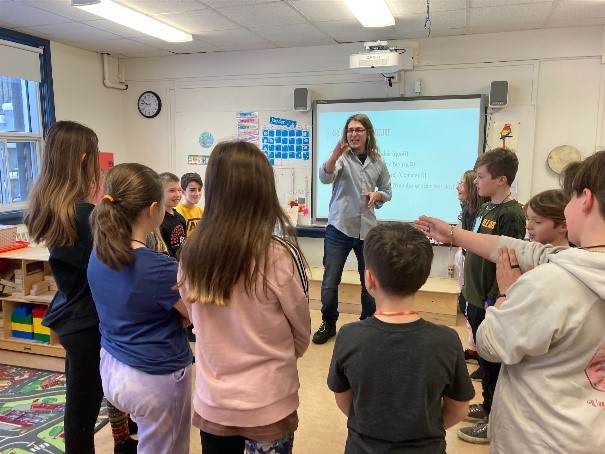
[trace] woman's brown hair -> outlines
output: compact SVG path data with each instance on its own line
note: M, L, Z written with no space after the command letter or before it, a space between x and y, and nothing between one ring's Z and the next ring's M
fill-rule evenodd
M477 188L474 182L477 176L476 170L466 170L463 175L461 181L465 189L466 196L466 200L462 201L461 204L462 211L460 216L460 220L464 217L473 218L476 216L484 202L490 201L488 197L484 197L479 195Z
M157 173L148 167L137 163L126 163L117 165L110 170L106 178L104 186L105 196L92 212L91 219L95 252L100 261L112 269L118 270L128 265L132 261L133 253L131 245L132 231L132 224L137 221L142 211L150 207L154 202L158 204L158 209L164 212L163 201L163 187Z
M209 159L205 177L205 209L201 220L182 248L180 257L181 273L178 286L187 286L187 301L223 306L230 303L231 293L238 280L243 277L245 290L251 295L260 276L263 276L263 292L267 290L268 255L276 226L283 237L298 247L294 230L280 204L276 192L273 170L267 158L255 144L238 141L226 141L216 145Z
M47 246L73 246L76 241L76 225L75 206L76 202L86 202L91 200L98 191L100 175L99 161L98 138L92 129L73 121L59 121L52 126L46 139L41 161L41 169L29 197L29 203L23 221L27 225L30 237L36 242L44 241Z
M372 162L376 162L380 155L379 152L379 148L376 141L374 128L368 116L364 114L358 113L348 117L343 128L341 139L343 143L348 143L347 136L347 130L351 121L356 121L362 124L367 133L367 137L365 147L368 156Z

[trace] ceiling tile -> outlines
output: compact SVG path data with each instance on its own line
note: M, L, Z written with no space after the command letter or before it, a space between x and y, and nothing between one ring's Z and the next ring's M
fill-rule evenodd
M236 46L240 44L251 45L255 45L268 42L267 40L257 35L256 35L245 29L232 29L228 30L218 30L210 31L200 34L199 38L203 41L223 49L227 46Z
M254 27L303 23L307 22L306 18L299 13L293 8L282 2L274 2L263 5L262 9L255 5L244 5L217 9L219 12L237 23L247 27Z
M236 6L241 6L258 5L270 3L273 3L277 1L283 1L281 0L199 0L210 8L220 8Z
M221 46L223 51L246 51L261 50L277 48L275 44L269 42L259 43L243 43L239 43L234 45L227 45Z
M77 42L65 41L64 43L74 47L79 47L80 42L85 49L101 53L107 53L112 54L134 52L144 52L158 50L157 48L129 39L120 38L118 39L87 41L75 41Z
M117 0L122 4L138 11L151 15L184 11L198 10L208 8L201 1L195 0Z
M84 39L89 41L98 40L114 39L118 37L117 35L95 28L85 24L72 22L72 23L59 24L36 26L36 29L53 37L54 40L63 41L76 41Z
M457 10L459 11L435 12L430 14L430 25L432 30L458 29L466 27L466 14L464 10ZM412 31L425 30L425 26L426 16L423 14L417 14L413 15L408 15L402 18L398 18L394 27L399 33Z
M289 3L297 10L307 18L312 21L324 22L325 21L339 21L348 20L352 21L356 20L355 16L350 11L343 1L325 0L294 0Z
M71 0L18 0L27 5L59 15L69 19L72 21L83 21L98 17L86 11L72 6L71 4Z
M387 0L387 4L392 13L395 17L407 14L425 14L427 10L427 0ZM462 10L466 9L466 0L430 0L430 13L441 11Z
M98 29L120 36L124 38L130 38L148 36L147 34L138 31L121 25L111 21L104 19L99 19L101 20L87 21L82 23Z
M550 20L559 20L576 19L597 17L601 18L605 17L605 2L601 1L569 1L556 5L550 18Z
M490 25L492 26L475 27L469 28L470 33L481 34L496 33L527 30L537 29L541 29L541 24L537 23L501 23L503 24Z
M333 21L331 22L321 22L316 24L317 28L321 30L326 34L339 42L356 42L371 41L389 39L397 39L399 36L393 27L379 28L365 28L358 22L347 22Z
M217 30L240 28L240 25L226 18L215 11L210 9L184 12L167 14L159 16L158 17L192 34L201 34L206 31Z
M520 5L508 7L504 6L496 6L488 8L470 8L470 14L469 27L479 27L500 26L504 24L509 24L514 27L517 24L542 23L547 19L550 12L550 5L540 1L541 3Z
M70 20L62 16L18 2L4 2L0 4L0 17L3 22L12 24L16 27L26 27L44 25L65 23L70 22Z
M221 48L195 36L191 42L175 43L167 42L155 39L152 37L146 37L144 38L136 38L135 40L139 42L149 44L150 46L175 53L189 53L212 52L220 50Z
M504 6L508 6L528 4L537 4L539 3L548 4L551 6L560 0L470 0L470 7L473 8L485 7Z
M251 31L269 41L275 42L279 41L283 43L288 42L294 43L300 40L311 39L318 39L329 38L320 30L311 24L294 24L290 25L284 25L265 27L260 27L252 28Z

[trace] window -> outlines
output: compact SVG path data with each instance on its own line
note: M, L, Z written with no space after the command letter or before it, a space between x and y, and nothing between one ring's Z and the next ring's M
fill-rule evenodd
M39 160L43 144L43 135L54 122L54 108L50 60L50 45L49 41L0 28L0 60L5 63L0 70L0 223L11 222L6 216L12 216L17 222L21 222L21 210L25 209L28 197L39 171Z
M25 202L28 196L38 172L38 158L42 140L40 124L39 91L38 82L0 76L0 204L5 208L14 208L13 205Z

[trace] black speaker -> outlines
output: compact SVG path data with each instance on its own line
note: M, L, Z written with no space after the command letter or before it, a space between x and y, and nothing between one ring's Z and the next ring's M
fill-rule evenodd
M309 111L311 107L310 93L307 88L294 88L294 109L298 111Z
M492 107L498 108L506 106L508 102L508 90L509 86L508 81L492 81L490 85L489 98L489 106Z

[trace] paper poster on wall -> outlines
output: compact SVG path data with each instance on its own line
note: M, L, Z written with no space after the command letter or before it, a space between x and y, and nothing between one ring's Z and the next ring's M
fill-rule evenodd
M500 147L507 148L517 151L519 142L519 138L520 122L508 122L504 121L502 122L494 122L492 126L492 132L490 136L490 148L492 149Z
M211 148L214 143L214 136L211 132L207 131L203 131L200 135L198 139L199 145L206 149Z
M493 128L490 137L490 149L499 148L499 147L511 149L516 152L518 151L519 137L520 123L511 121L501 121L497 122L493 122L492 126ZM513 198L517 198L518 192L518 183L516 178L511 187L511 195Z
M238 139L247 142L255 142L258 146L259 138L259 125L258 112L252 111L240 111L236 112L237 126L237 135Z
M100 152L99 157L100 171L101 175L99 187L96 199L97 202L100 201L103 196L103 190L104 182L108 172L113 168L114 164L114 154L111 152Z
M268 158L273 166L278 167L301 167L310 165L310 131L308 126L297 126L295 121L289 120L288 126L276 124L265 125L262 130L262 143L261 148ZM270 121L274 121L275 117L271 117Z
M209 156L201 155L188 155L188 165L207 165L207 162L209 158Z

